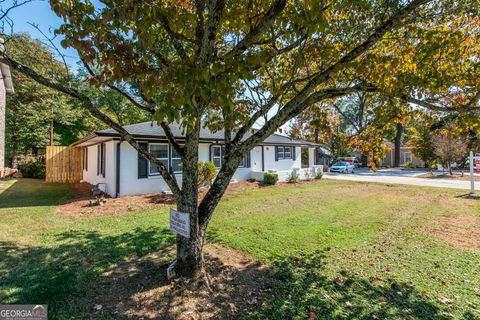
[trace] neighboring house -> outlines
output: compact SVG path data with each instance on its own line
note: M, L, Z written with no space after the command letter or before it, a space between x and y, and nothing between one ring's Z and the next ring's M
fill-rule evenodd
M325 146L320 145L315 148L315 157L314 161L315 165L322 165L327 166L332 162L333 158L332 154L331 153Z
M155 193L169 190L167 185L154 167L131 146L125 141L121 141L118 133L112 129L97 131L76 142L72 146L84 148L83 171L83 180L94 185L98 184L101 189L112 196L117 196ZM292 170L297 170L301 178L305 178L306 171L313 176L320 167L314 165L315 149L319 145L304 141L295 140L279 134L273 134L261 144L253 148L245 157L233 176L232 181L248 180L252 178L263 180L264 173L271 171L277 172L281 181L285 181ZM169 169L175 173L177 180L180 184L182 178L181 159L169 144L162 128L155 121L123 126L139 143L141 147L155 155L166 164ZM215 133L203 127L200 132L199 161L211 161L219 169L223 160L224 147L223 130ZM178 124L174 123L170 125L173 134L181 144L184 137L182 130Z
M424 161L417 157L413 153L413 147L405 146L401 146L400 151L400 166L404 166L405 163L412 163L414 167L424 168L425 166ZM387 145L391 151L385 153L385 156L382 162L383 167L394 167L394 145L391 141L386 141Z
M9 67L6 64L0 63L0 75L1 79L0 84L0 178L5 175L5 129L6 118L5 120L6 112L6 94L14 92L13 84ZM4 40L0 39L0 51L4 51L3 41Z

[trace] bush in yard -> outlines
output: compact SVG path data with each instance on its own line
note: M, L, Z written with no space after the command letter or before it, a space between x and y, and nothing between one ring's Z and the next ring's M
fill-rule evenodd
M413 168L414 166L412 162L405 162L403 165L403 167L408 168Z
M217 170L215 166L212 162L204 161L206 162L200 161L198 161L198 187L207 186L211 186L212 183L217 173Z
M315 177L315 179L322 179L323 175L323 171L321 170L317 170Z
M299 175L296 170L292 170L287 179L287 182L291 183L295 183L299 181Z
M278 178L278 174L274 173L266 172L268 173L264 173L264 178L263 180L264 184L269 185L274 185L278 182L279 176Z
M26 162L19 164L18 168L21 173L23 177L27 178L44 179L45 177L46 168L45 161L42 161L35 160L27 162Z
M305 179L307 180L311 180L313 177L313 173L311 169L308 168L304 170Z

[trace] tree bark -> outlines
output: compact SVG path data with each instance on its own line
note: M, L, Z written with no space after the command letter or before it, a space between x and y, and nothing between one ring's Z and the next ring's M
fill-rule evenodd
M190 217L190 239L177 234L177 248L176 273L181 276L193 276L202 268L203 264L202 249L203 251L204 233L199 226L198 203L198 174L197 170L198 154L198 147L200 127L200 119L191 128L187 129L186 143L182 160L182 185L181 194L177 203L177 209L181 212L188 213Z
M401 123L397 123L396 126L396 134L394 144L394 167L399 167L400 165L400 154L402 141L403 130L403 126Z
M204 232L202 232L198 223L196 223L193 230L191 225L191 234L190 238L186 238L177 234L176 245L176 267L175 265L176 274L180 276L193 277L203 268L203 256Z

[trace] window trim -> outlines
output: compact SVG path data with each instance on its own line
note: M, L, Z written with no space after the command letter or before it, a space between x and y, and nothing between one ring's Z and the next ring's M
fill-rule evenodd
M218 170L219 167L220 169L223 164L224 155L225 149L224 145L218 144L212 144L211 147L211 161L215 166ZM215 156L214 153L214 148L219 148L220 152L220 156ZM220 166L215 165L215 158L219 158L220 162Z
M277 146L275 149L277 162L278 161L283 160L294 160L294 156L293 155L294 153L293 148L296 148L293 146ZM288 147L289 151L288 153L289 155L290 156L286 157L286 153L287 153L285 149L287 149Z
M220 169L223 164L225 149L225 145L221 144L211 144L210 153L210 161L214 164L217 169ZM252 166L248 166L249 160L248 162L248 158L250 153L249 151L242 159L237 168L238 169L249 168ZM220 148L220 156L214 156L214 148ZM220 158L220 166L216 166L214 160L214 158Z
M183 173L183 169L178 171L173 170L173 160L179 160L181 161L182 159L180 155L177 156L179 157L174 157L173 153L175 152L174 147L169 144L170 151L169 156L169 166L174 174L179 174Z
M167 164L169 168L170 164L170 145L167 143L154 142L152 143L148 143L148 147L147 149L150 154L151 152L151 146L154 145L166 145L167 147L167 158L155 158L158 160L167 160ZM151 167L151 161L147 161L147 172L148 176L160 176L160 172L153 173L150 171Z

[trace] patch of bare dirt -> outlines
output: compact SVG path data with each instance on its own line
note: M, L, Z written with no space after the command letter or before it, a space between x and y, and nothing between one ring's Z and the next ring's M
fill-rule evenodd
M172 195L159 193L133 196L124 196L117 198L113 198L107 197L105 205L99 206L91 206L90 202L95 199L90 192L94 185L85 182L72 184L70 186L74 193L74 197L62 205L57 206L56 213L68 216L79 217L93 217L116 214L141 210L159 208L159 207L170 206L174 204L174 200ZM281 182L274 186L266 186L259 182L243 181L236 182L229 185L225 193L227 195L250 189L257 189L263 187L282 187L296 185L301 185L313 183L319 180L312 180L308 181L300 181L294 184ZM199 198L202 199L207 191L206 187L199 190Z
M69 185L74 193L74 197L65 203L56 208L56 213L69 216L82 217L94 217L136 211L144 209L151 209L174 204L174 200L172 195L159 193L133 196L125 196L117 198L106 197L106 204L99 206L91 206L90 202L96 198L92 196L91 190L93 185L86 183L76 183ZM259 188L260 184L257 182L242 181L230 184L225 194L232 194L243 190ZM201 199L206 193L207 189L200 189L199 196Z
M165 276L167 264L173 257L172 249L124 262L115 267L112 271L104 274L100 284L101 292L92 308L97 308L97 316L114 315L118 318L153 319L241 319L262 303L263 298L270 290L273 279L271 271L243 253L225 247L217 244L210 244L205 247L205 262L213 293L209 292L204 285L183 279L177 279L171 282L167 281Z
M78 183L70 185L75 195L72 199L56 208L56 213L69 216L92 217L115 214L153 208L157 207L166 206L173 204L173 196L164 194L152 194L136 196L127 196L116 198L106 197L106 204L99 206L92 206L90 201L95 199L90 190L94 187L90 184L86 183Z
M480 216L459 216L451 217L443 216L435 227L429 228L428 232L433 234L454 246L471 250L476 252L480 252Z

